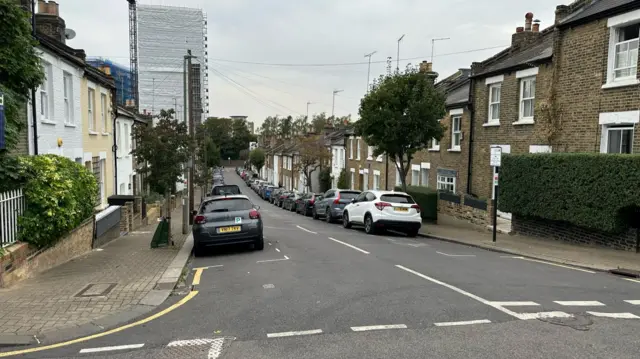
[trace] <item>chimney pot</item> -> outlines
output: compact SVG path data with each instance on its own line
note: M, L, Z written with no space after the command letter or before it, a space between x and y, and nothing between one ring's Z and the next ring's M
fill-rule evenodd
M48 6L48 13L52 15L59 16L59 5L57 2L53 1L49 1Z
M540 24L538 23L534 23L532 28L532 32L539 32L539 30Z
M429 62L425 60L424 62L423 60L419 67L419 71L423 73L432 72L432 63Z
M532 25L533 13L529 12L525 15L525 24L524 31L531 31L532 29Z
M516 33L519 33L524 32L524 27L517 27L516 29Z
M47 4L45 0L38 0L38 8L37 12L40 13L47 13Z

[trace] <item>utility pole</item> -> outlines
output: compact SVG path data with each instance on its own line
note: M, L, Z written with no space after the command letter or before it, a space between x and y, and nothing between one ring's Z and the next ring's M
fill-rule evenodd
M309 106L314 103L310 102L309 100L306 104L307 108L306 106L306 118L308 122L309 119Z
M369 86L370 75L371 59L372 55L376 54L377 52L378 51L374 51L370 53L364 55L364 57L368 57L368 65L367 80L367 84L366 93L370 92L369 91L370 85Z
M188 50L188 54L184 56L183 65L183 115L184 121L187 121L188 111L189 107L187 106L188 100L188 79L187 62L189 62L190 64L191 54L190 50ZM193 220L191 215L190 206L183 198L183 220L182 233L187 235L190 222ZM184 178L188 180L190 186L191 182L189 178L189 164L185 162L184 167Z
M189 74L188 94L189 134L193 143L195 143L195 127L193 105L193 86L191 82L193 80ZM194 189L195 153L192 151L190 160L191 164L189 171L189 177L188 181L189 191L189 213L192 213L194 209ZM188 50L187 66L188 66L187 70L190 75L192 68L192 58L194 58L191 53L191 50ZM189 225L193 224L193 216L189 216Z
M152 116L154 115L155 99L155 78L152 78L152 112L151 110Z
M345 91L343 90L334 90L333 93L332 111L332 119L335 120L335 98L336 94Z
M399 73L399 68L400 50L400 43L403 39L405 36L405 34L403 34L397 41L397 65L396 69Z
M32 115L33 137L34 155L39 155L38 146L38 139L37 116L36 93L36 87L31 89L31 107ZM31 0L31 15L32 35L35 41L37 39L36 34L37 34L36 25L36 18L35 13L36 9L35 0Z
M435 38L431 40L432 44L431 61L432 65L434 60L434 55L435 43L436 41L440 41L449 40L450 38L446 37L448 38Z

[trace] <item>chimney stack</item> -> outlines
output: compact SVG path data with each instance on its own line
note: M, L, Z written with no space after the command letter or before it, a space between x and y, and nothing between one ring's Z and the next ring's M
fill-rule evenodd
M65 34L66 26L65 21L59 17L59 5L57 2L53 1L38 0L38 11L36 14L36 28L38 34L46 35L48 37L64 44L66 43L66 38Z
M516 29L516 33L520 33L524 32L524 27L517 27Z
M423 73L432 72L432 63L425 60L424 62L423 60L419 67L419 71Z
M532 29L532 27L533 13L529 12L525 15L525 24L524 31L531 31Z

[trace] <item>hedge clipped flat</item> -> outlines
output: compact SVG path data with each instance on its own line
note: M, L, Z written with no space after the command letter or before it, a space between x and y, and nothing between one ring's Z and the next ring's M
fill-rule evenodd
M500 190L498 207L501 211L510 212L518 216L533 217L571 223L578 226L615 233L621 232L632 226L634 213L640 206L640 163L640 155L557 153L555 154L532 154L504 155L500 175Z
M412 197L421 208L421 216L423 220L435 222L437 221L438 209L438 192L432 189L427 187L415 186L407 186L407 190L406 193L412 196ZM394 190L404 192L401 187L395 187Z

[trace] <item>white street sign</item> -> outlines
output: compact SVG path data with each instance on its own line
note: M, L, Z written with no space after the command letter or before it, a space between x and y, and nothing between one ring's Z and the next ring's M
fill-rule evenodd
M495 146L497 147L491 147L490 160L490 166L495 167L500 167L501 165L501 161L502 149L503 148Z

